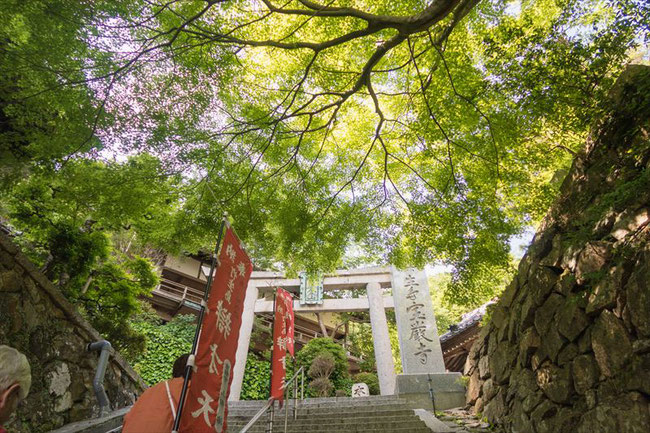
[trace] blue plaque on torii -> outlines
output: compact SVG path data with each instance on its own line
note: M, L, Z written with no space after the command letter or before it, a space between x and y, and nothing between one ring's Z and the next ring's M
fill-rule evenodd
M323 279L321 274L310 278L306 272L302 272L299 274L300 282L300 305L306 305L323 304Z

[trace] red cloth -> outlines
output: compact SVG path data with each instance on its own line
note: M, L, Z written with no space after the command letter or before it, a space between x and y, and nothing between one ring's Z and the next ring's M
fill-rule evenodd
M161 382L152 387L147 389L138 399L129 412L124 416L122 433L170 433L173 426L173 417L165 382ZM176 410L183 385L183 378L175 378L168 381L170 392L174 406L174 410Z
M0 426L0 433L8 433L7 430L4 429L4 427Z
M282 402L284 390L282 387L286 377L286 366L285 366L287 351L292 357L294 354L294 324L293 299L290 293L280 288L276 290L275 307L273 338L272 365L271 388L271 397Z
M201 328L195 363L196 367L187 395L178 433L210 433L226 431L227 401L231 385L237 347L247 286L252 270L252 263L232 230L228 227L225 234L217 268L210 291L206 313Z

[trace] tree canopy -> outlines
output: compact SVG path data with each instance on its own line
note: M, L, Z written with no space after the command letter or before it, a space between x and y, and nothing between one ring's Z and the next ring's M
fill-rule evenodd
M648 4L634 0L535 0L508 2L492 0L414 0L384 1L240 0L10 1L0 12L1 183L3 213L34 238L50 215L117 234L134 230L141 242L171 251L193 250L212 244L222 212L228 211L258 266L312 271L333 269L352 251L368 262L420 265L436 261L454 266L453 295L469 304L509 267L508 239L543 216L571 160L584 141L591 120L618 72L648 34Z

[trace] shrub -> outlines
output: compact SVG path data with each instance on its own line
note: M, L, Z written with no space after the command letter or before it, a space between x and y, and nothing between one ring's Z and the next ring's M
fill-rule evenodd
M330 379L338 390L345 379L349 378L347 357L343 347L334 342L331 338L323 338L314 338L297 353L296 358L298 366L302 366L307 370L310 368L314 359L322 353L329 353L333 356L334 362L334 369L330 377Z
M371 395L379 395L380 393L378 378L377 374L368 372L359 373L354 377L355 383L364 383L368 385L369 391Z
M329 378L334 371L335 363L334 358L332 354L328 352L321 352L313 361L309 369L308 374L312 379L325 378Z
M314 379L310 382L309 387L317 397L329 397L333 389L333 385L329 379L325 377L321 377Z

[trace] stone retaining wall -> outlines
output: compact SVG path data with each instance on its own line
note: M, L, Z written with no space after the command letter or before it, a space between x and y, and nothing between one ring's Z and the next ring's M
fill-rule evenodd
M490 318L470 352L465 373L470 377L466 402L491 422L502 424L506 431L533 433L650 432L650 183L650 67L633 66L624 73L612 94L613 111L597 125L584 153L576 159L562 187L560 196L540 227L531 246L519 265L518 273L489 314Z
M27 355L32 371L32 386L29 396L21 406L13 421L6 426L10 432L32 433L48 431L69 423L97 416L98 408L92 385L98 358L98 352L88 353L85 345L102 338L62 295L16 247L6 235L0 233L0 343L12 346ZM140 378L118 353L112 353L105 377L104 384L113 409L131 405L136 397L146 386Z

